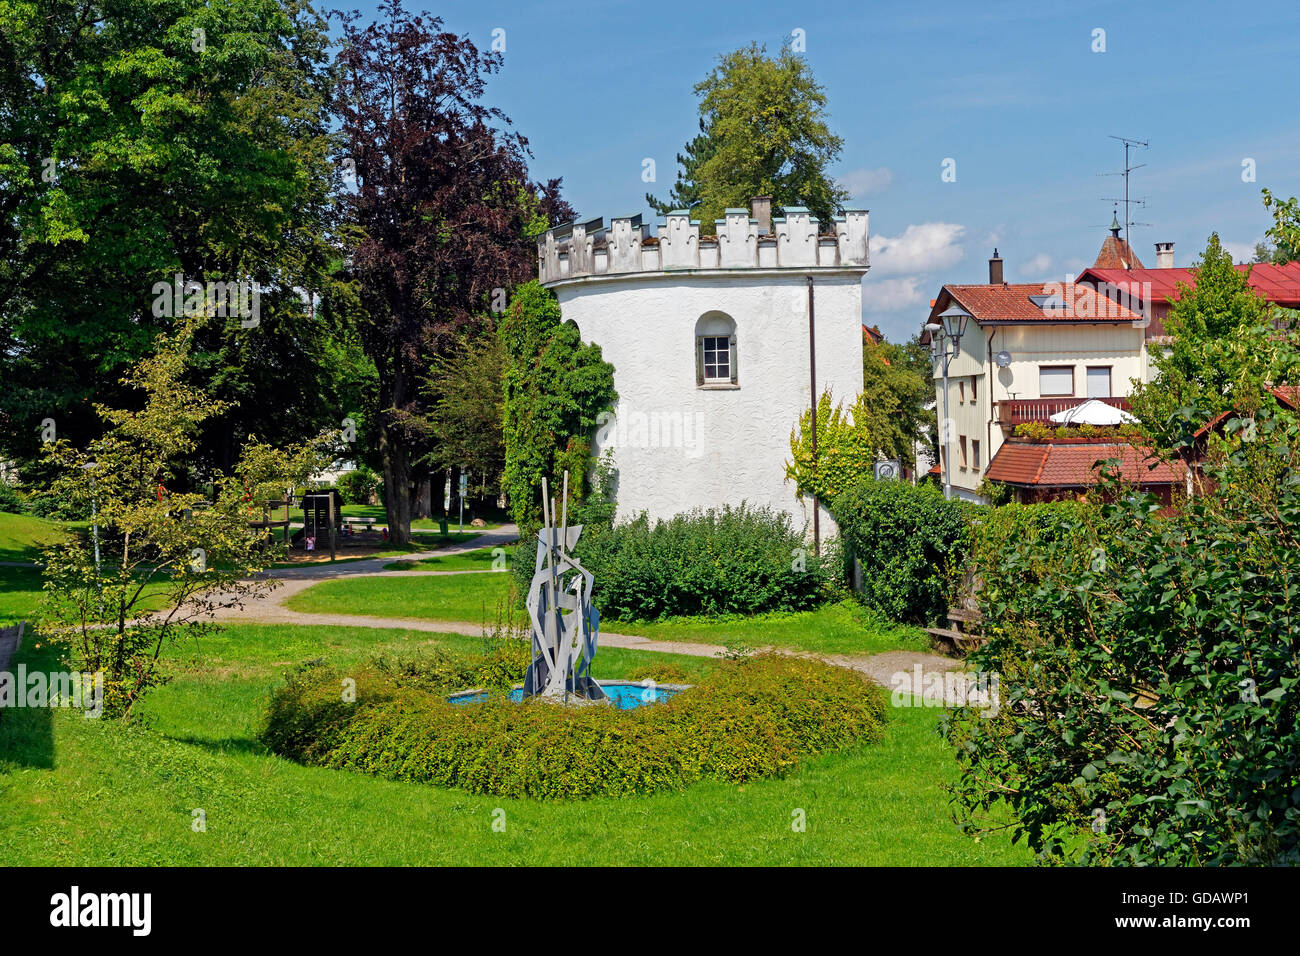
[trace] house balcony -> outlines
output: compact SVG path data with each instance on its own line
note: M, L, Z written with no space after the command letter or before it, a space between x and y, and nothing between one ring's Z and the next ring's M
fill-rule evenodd
M1006 427L1014 427L1020 424L1035 422L1048 422L1051 415L1061 412L1079 405L1088 399L1080 397L1054 397L1031 399L1011 399L995 402L996 410L996 421ZM1098 400L1126 411L1130 409L1129 400L1125 397L1107 397Z

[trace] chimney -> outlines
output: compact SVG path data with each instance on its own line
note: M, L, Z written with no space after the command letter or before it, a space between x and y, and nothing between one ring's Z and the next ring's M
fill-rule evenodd
M1166 269L1167 268L1174 268L1174 255L1173 250L1174 246L1174 242L1155 242L1156 254L1156 268Z
M771 231L771 196L757 196L752 198L751 202L753 218L757 220L757 229L758 235L769 235Z
M1003 284L1003 261L998 255L996 247L992 258L989 259L989 283L996 285Z

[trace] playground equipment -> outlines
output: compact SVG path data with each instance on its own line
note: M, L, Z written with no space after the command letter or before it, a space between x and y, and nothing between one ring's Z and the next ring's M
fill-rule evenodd
M302 495L303 528L300 534L305 550L316 550L321 546L321 534L327 535L331 561L335 560L338 543L337 539L341 516L342 494L334 487L306 492ZM299 536L295 536L295 541L299 540Z
M263 503L262 514L262 521L249 521L249 528L257 530L263 530L268 538L273 538L275 528L281 529L283 540L287 546L290 542L290 525L289 502L285 500L268 500ZM282 517L273 519L272 512L278 509L283 509Z

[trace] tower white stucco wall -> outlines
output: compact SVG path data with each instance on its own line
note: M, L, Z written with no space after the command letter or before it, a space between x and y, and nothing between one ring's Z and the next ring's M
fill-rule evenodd
M657 272L567 280L554 286L565 318L575 321L584 339L600 344L605 359L613 364L619 399L617 413L596 432L597 454L613 447L618 473L618 518L623 521L645 510L652 519L725 504L765 505L791 514L797 526L812 520L810 501L800 502L783 472L790 455L789 436L810 401L807 270L713 271L706 273ZM831 390L834 402L851 403L862 390L861 269L820 272L814 275L817 387ZM696 328L702 315L721 312L735 321L737 384L697 385ZM823 535L834 528L823 508Z

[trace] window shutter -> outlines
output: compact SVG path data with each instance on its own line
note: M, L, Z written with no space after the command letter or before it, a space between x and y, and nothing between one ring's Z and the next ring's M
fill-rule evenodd
M737 345L736 337L734 334L729 337L729 350L730 380L732 384L738 384Z
M704 338L697 335L696 342L696 370L697 386L702 386L704 383Z

